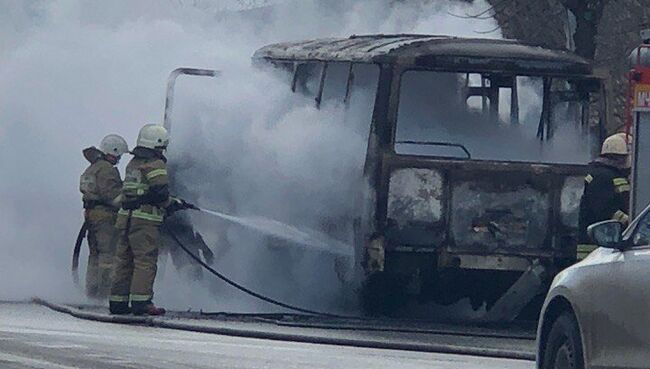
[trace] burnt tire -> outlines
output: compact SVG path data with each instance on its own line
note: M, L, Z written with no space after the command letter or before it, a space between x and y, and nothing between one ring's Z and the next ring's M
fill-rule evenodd
M542 369L584 369L583 354L581 338L578 325L572 313L567 311L561 314L554 322L545 341L545 348L543 352L543 360L540 367Z
M376 272L369 276L363 285L361 296L361 302L364 313L373 316L390 316L395 314L399 308L404 305L408 297L405 291L405 284L399 276L385 272Z

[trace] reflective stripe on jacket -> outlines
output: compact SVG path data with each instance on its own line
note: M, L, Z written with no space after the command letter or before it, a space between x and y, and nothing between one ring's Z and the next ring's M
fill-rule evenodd
M129 213L133 219L134 218L150 222L159 223L163 221L165 213L165 209L171 201L168 192L169 180L166 165L166 158L153 150L137 147L133 151L134 157L127 166L125 178L122 190L122 208L119 212L120 218L128 217Z

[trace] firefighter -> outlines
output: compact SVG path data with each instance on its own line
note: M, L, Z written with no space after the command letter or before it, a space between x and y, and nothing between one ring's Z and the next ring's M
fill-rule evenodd
M80 180L80 190L83 195L84 216L88 234L89 253L86 276L86 293L88 297L100 299L104 299L108 296L111 285L110 281L113 257L115 252L116 234L114 225L120 204L119 197L122 185L122 181L118 170L115 166L119 161L122 155L128 152L128 146L125 140L120 136L112 134L103 138L98 149L93 146L83 150L83 155L91 164L82 174Z
M601 155L589 165L588 173L585 178L584 193L581 200L579 218L579 229L580 233L578 249L578 259L582 259L596 247L590 243L587 234L587 227L594 223L606 220L616 220L626 225L630 222L628 216L630 185L628 179L630 164L630 149L628 143L628 135L618 133L607 138L604 142L601 149Z
M164 152L169 142L168 130L159 125L149 124L142 127L137 138L137 145L132 152L133 158L127 166L122 192L122 200L116 224L119 233L117 250L115 255L113 281L109 303L111 314L126 314L131 312L135 315L163 315L165 310L157 307L152 303L154 281L156 274L161 225L165 216L182 209L193 208L190 204L170 196L168 188L169 180Z

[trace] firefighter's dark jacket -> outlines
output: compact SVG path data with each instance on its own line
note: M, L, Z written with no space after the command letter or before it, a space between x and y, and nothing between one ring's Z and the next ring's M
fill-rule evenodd
M587 227L592 224L600 221L609 220L617 220L626 222L628 216L630 185L625 171L607 163L602 157L589 164L588 173L585 177L584 190L580 205L579 222L579 243L590 243L587 234Z

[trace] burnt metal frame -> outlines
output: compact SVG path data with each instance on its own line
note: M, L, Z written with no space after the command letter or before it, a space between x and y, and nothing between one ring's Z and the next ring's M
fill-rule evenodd
M173 107L174 91L177 78L181 75L201 76L208 77L217 77L221 75L220 71L216 70L193 68L182 67L176 69L171 72L168 78L166 91L165 110L164 109L163 126L171 133L171 116Z
M321 72L318 90L315 98L316 108L319 109L322 101L323 92L324 90L324 86L327 74L329 63L325 62L323 62Z
M387 153L383 158L382 172L380 184L377 188L377 201L376 222L379 227L377 230L385 229L387 225L387 213L390 175L395 170L405 168L413 168L434 169L440 172L445 184L442 195L443 199L443 222L448 225L451 218L451 205L453 201L452 179L460 175L454 173L461 169L461 177L476 177L485 172L516 173L542 176L549 186L548 194L550 203L548 217L548 230L543 249L513 250L504 250L501 255L537 257L570 257L572 251L554 247L554 238L562 222L559 216L561 190L565 176L585 176L587 167L583 165L532 164L511 162L491 162L471 161L460 159L451 160L447 159L407 156ZM445 250L450 253L469 253L476 254L476 250L461 250L454 246L454 241L448 226L446 226L445 243ZM489 252L494 255L499 252Z
M444 169L441 174L448 188L451 184L450 177L452 168L462 166L466 170L468 165L475 167L475 171L501 170L505 172L513 171L539 173L546 172L552 184L549 194L552 205L549 207L547 236L544 242L546 249L528 250L522 250L516 253L504 253L504 255L551 258L569 258L573 253L569 250L564 250L556 246L556 236L561 221L558 214L560 202L561 184L561 175L583 175L587 172L585 165L487 160L463 160L425 156L397 154L394 150L396 128L402 75L407 71L412 70L466 73L473 73L477 71L457 70L451 70L447 68L416 68L409 66L384 64L382 70L390 70L391 79L382 81L380 73L380 85L389 86L389 100L382 105L388 108L383 117L373 115L373 127L371 131L388 133L377 138L380 143L374 155L370 155L371 146L369 144L366 167L376 167L373 177L377 179L371 182L376 198L373 233L382 234L387 225L390 173L397 168L425 168ZM450 218L451 189L445 188L447 199L443 205L445 209L444 223L448 224ZM449 227L445 227L447 233L445 237L448 253L453 240L449 232ZM372 157L380 161L375 165L368 165ZM379 91L374 108L383 107L378 105L379 96ZM376 126L382 120L383 129ZM571 76L561 75L561 77L577 77ZM400 78L392 78L393 74ZM544 77L550 79L550 75Z
M375 63L396 65L401 64L430 68L445 67L456 70L460 68L504 74L511 74L515 72L520 75L530 74L539 76L544 75L561 76L590 75L592 71L591 66L587 60L560 50L540 49L538 45L533 45L511 40L492 40L430 35L398 35L370 35L341 38L315 39L303 41L272 44L257 50L253 56L254 63L266 60L274 60L344 62ZM474 52L474 46L485 51L482 55Z
M317 109L320 109L321 102L327 76L327 72L330 64L334 63L343 64L348 64L348 72L346 83L346 89L343 101L346 107L348 107L352 94L352 88L355 78L354 71L354 67L362 64L371 65L379 65L372 63L346 62L312 61L295 61L293 64L293 69L291 83L291 91L295 93L297 89L297 85L299 78L300 66L312 63L317 64L322 64L321 73L319 77L319 85L315 99L315 105Z
M586 79L594 77L590 75L559 73L555 74L522 72L492 70L484 67L475 69L418 67L413 65L407 66L395 63L367 62L349 60L350 68L358 64L374 64L380 66L379 79L376 92L364 169L364 174L368 179L373 195L375 212L371 218L369 234L361 236L366 240L373 234L382 234L385 229L387 215L388 185L390 170L402 164L406 167L440 168L443 164L451 167L470 164L488 170L500 169L505 170L522 170L537 173L546 170L556 183L553 187L560 188L560 175L583 175L586 169L584 165L558 164L549 164L530 162L515 162L488 160L455 160L409 155L399 155L394 152L394 142L401 76L406 70L418 70L463 73L489 73L520 76L574 78ZM551 247L545 250L529 253L525 251L517 254L533 257L570 257L570 250L557 250L553 236L544 243ZM560 200L560 191L551 191L549 195L554 206L550 207L549 219L557 221L549 221L549 235L555 234L559 222L556 208ZM324 60L320 59L308 60L272 59L268 57L266 61L293 62L295 66L292 87L294 92L299 64L318 63L346 63L341 60ZM445 169L443 179L450 187L449 171ZM451 198L444 206L448 215ZM320 91L325 77L321 75ZM451 197L451 192L448 187L445 191ZM348 73L348 86L352 76ZM393 78L397 74L400 78ZM601 118L603 113L601 108Z
M461 144L445 142L422 141L404 140L406 141L396 141L395 144L408 144L419 145L434 146L455 147L460 149L467 155L466 160L472 160L471 154L465 146Z
M494 119L498 112L499 88L511 88L510 107L510 124L519 124L519 108L517 88L516 77L515 75L498 75L498 78L511 78L510 84L498 83L493 84L494 82L498 82L498 80L492 81L490 87L486 87L486 81L490 79L490 75L485 76L483 73L465 73L466 77L466 83L463 89L463 93L467 101L470 97L481 97L482 107L481 113L486 114L488 99L490 102L490 111L491 119ZM479 74L481 81L481 86L470 86L470 75ZM496 104L491 100L496 100Z
M399 65L394 65L397 70L396 74L399 75L399 84L395 87L397 88L394 111L396 112L391 116L392 128L392 132L391 141L395 141L397 125L397 112L399 108L399 102L401 85L401 81L404 74L411 71L469 74L491 74L518 77L532 77L543 78L544 83L543 100L543 105L548 105L547 107L543 107L538 130L538 136L543 141L545 137L548 140L552 135L552 127L548 124L542 124L550 120L551 88L551 83L553 78L570 78L587 81L594 77L588 76L583 76L560 74L557 75L521 73L521 74L510 72L504 73L482 69L480 70L469 70L461 68L457 69L447 68L430 68ZM528 162L532 164L544 164L539 162ZM603 123L602 121L598 124L602 127ZM511 104L511 118L513 113ZM491 107L496 104L490 103ZM484 160L487 161L498 161L496 160Z

